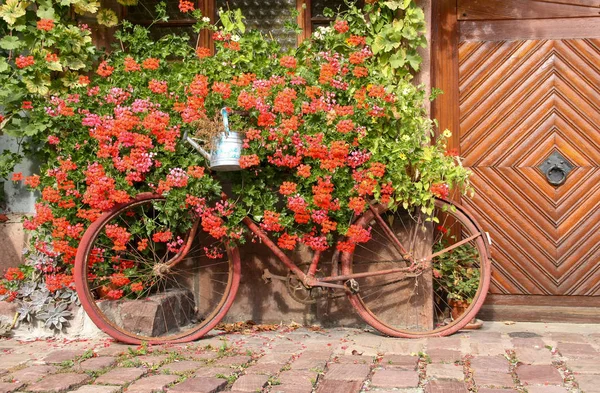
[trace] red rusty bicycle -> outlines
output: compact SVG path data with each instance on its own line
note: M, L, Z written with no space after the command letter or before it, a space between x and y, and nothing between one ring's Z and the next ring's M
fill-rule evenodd
M344 292L354 308L366 323L386 335L410 338L450 335L462 328L473 319L483 304L490 283L489 238L464 207L436 198L433 222L417 210L399 208L393 210L374 202L354 223L371 230L371 240L358 244L353 252L333 252L327 258L330 271L324 272L321 263L326 255L317 251L306 261L295 261L295 255L283 250L249 217L242 219L245 226L291 271L286 282L295 300L311 302L317 295L326 296L336 291ZM175 252L162 243L150 241L142 251L134 238L115 247L107 232L117 227L133 229L156 227L167 202L162 196L141 193L133 202L119 205L103 215L88 228L78 248L75 266L77 291L84 309L98 327L117 340L128 343L186 342L200 338L216 326L226 314L235 299L241 276L240 251L233 245L224 252L216 255L213 246L216 240L199 229L200 219L196 220L189 232L180 235L182 243ZM105 294L111 290L111 283L98 261L137 267L135 279L142 289L127 298L116 299ZM470 301L466 308L451 315L451 298L462 298Z

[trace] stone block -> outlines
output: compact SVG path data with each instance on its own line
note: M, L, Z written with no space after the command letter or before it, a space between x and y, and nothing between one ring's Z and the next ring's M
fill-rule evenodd
M579 359L570 359L566 362L569 369L574 372L580 374L596 374L600 372L600 359L581 358Z
M558 352L564 357L571 358L597 358L600 354L597 350L587 343L577 343L563 342L559 342L557 345Z
M204 367L196 370L194 374L195 377L209 377L224 376L228 376L234 373L235 371L234 369L226 367Z
M174 375L152 375L137 380L129 386L128 385L127 392L130 393L149 393L164 392L167 386L175 382L179 378Z
M13 353L9 354L2 354L2 367L5 369L9 369L20 366L26 364L35 358L28 354L22 353Z
M334 356L333 363L350 364L372 364L373 362L373 357L368 356L352 355L340 355L335 357Z
M385 355L379 363L379 366L386 368L398 368L404 370L416 370L419 363L419 356L401 355Z
M159 370L164 373L177 374L182 374L190 372L195 371L205 365L203 363L195 361L175 361L173 362L162 366Z
M464 382L448 381L429 381L425 387L425 393L469 393Z
M483 370L475 370L473 373L473 377L474 381L478 387L490 387L505 388L514 387L515 385L513 378L511 374L490 370L485 371Z
M83 386L82 386L76 390L69 392L70 393L120 393L121 391L121 387L119 386L111 386L89 385L85 385Z
M187 321L194 319L194 309L195 307L193 294L189 291L185 290L173 290L168 292L151 296L144 299L132 300L125 299L116 301L101 301L97 303L99 308L105 313L107 317L126 330L132 331L142 335L151 336L158 336L163 334L172 329L185 325Z
M456 350L460 350L461 346L461 339L458 337L436 337L427 339L426 348L427 346L427 351L431 351L433 349L443 349Z
M17 382L13 383L7 382L0 382L0 393L10 393L15 392L24 385L22 382Z
M11 373L11 377L16 381L26 383L36 382L43 377L49 374L55 373L58 369L54 366L48 365L36 365L15 371Z
M169 356L165 354L151 354L149 355L144 355L135 357L130 359L131 361L138 362L146 366L151 367L158 366L164 363L168 360Z
M569 393L569 392L566 388L559 386L528 386L527 389L528 393Z
M495 371L505 373L509 373L509 365L508 361L505 357L501 356L476 356L470 360L471 368L477 371L479 370L486 371Z
M551 352L545 348L538 349L526 348L521 349L517 348L515 351L516 357L518 361L525 364L534 365L551 365L553 360Z
M118 368L110 371L102 375L95 380L95 384L101 384L124 385L130 383L135 380L143 376L146 372L146 370L142 368Z
M371 384L373 387L384 388L413 388L418 386L419 382L419 375L417 371L411 371L396 369L376 370L371 380Z
M539 337L532 337L530 338L512 338L511 341L514 347L517 348L527 348L538 349L542 348L546 345L544 341Z
M600 373L596 374L577 375L576 380L578 383L581 390L586 393L600 393Z
M427 366L426 373L427 377L438 379L451 379L463 381L464 377L463 366L461 365L449 364L430 364Z
M281 372L278 377L279 381L281 382L281 386L276 385L278 389L285 385L286 388L297 387L300 389L310 388L309 392L317 381L318 373L306 370L300 371L289 370L291 371Z
M358 381L341 381L325 380L321 383L320 383L315 393L359 393L361 390L362 382Z
M75 388L87 382L91 379L87 374L65 373L55 374L44 377L39 381L28 386L27 391L36 393L38 392L42 393L53 392L59 393Z
M195 377L193 378L189 378L184 381L180 383L175 385L167 390L170 393L215 393L220 391L227 386L227 381L223 379L211 377Z
M361 364L330 364L327 372L325 375L325 380L352 381L364 381L367 377L370 372L370 366Z
M233 384L231 389L235 391L244 392L252 392L261 391L263 387L268 383L269 377L266 375L262 375L253 374L249 375L244 375L238 378Z
M78 366L78 368L83 371L91 371L95 372L114 366L116 363L116 359L113 357L105 356L103 357L96 357L88 359L82 362Z
M533 385L537 384L548 385L559 385L563 382L562 378L557 369L550 365L519 365L516 370L517 375L523 384Z
M59 364L68 361L74 361L85 353L86 351L82 349L76 349L72 350L57 350L51 352L43 358L43 361L49 364Z
M433 363L452 363L460 361L462 359L462 355L460 351L454 350L434 348L435 349L428 350L427 353Z
M282 364L268 363L263 364L256 364L251 366L245 370L246 374L273 375L277 375L283 366Z
M212 365L219 367L238 367L248 363L253 359L249 356L243 355L235 355L233 356L227 356L216 360Z

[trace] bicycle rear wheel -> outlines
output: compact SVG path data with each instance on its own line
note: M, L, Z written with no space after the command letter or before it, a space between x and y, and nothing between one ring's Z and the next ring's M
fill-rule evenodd
M486 233L481 230L462 208L444 200L436 199L432 217L437 217L440 223L424 220L420 214L400 208L394 212L380 205L365 213L356 223L365 228L371 228L371 238L368 242L357 244L354 253L344 253L341 258L343 275L384 271L389 273L355 278L358 290L348 295L351 303L363 319L374 328L387 335L398 337L414 338L432 336L444 336L454 333L472 321L484 302L489 286L491 275ZM459 310L453 303L462 299L469 303ZM423 261L411 270L411 258Z
M135 344L143 342L158 343L191 341L199 338L215 326L225 315L232 303L238 288L240 276L240 260L237 247L219 251L214 248L215 239L200 231L196 234L192 216L181 218L177 226L180 230L164 222L162 213L167 203L165 199L157 195L143 194L130 203L118 206L103 215L88 228L78 248L75 265L75 276L77 292L83 307L95 324L102 330L119 341Z

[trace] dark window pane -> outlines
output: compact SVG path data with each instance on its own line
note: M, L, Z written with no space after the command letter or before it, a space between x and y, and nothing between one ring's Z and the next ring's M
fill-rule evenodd
M288 31L284 29L284 23L291 19L291 10L296 8L296 0L216 0L216 9L241 9L243 14L246 18L245 23L248 28L261 30L264 34L274 37L283 46L287 48L296 46L296 35L292 32Z
M127 7L127 19L133 22L139 23L144 22L150 22L154 20L156 16L156 10L155 12L156 5L163 1L166 5L166 10L170 21L191 19L187 14L180 12L179 7L179 2L175 0L139 0L137 5Z

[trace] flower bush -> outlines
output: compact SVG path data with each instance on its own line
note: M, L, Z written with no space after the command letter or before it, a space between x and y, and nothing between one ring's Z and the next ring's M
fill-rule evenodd
M247 214L275 238L282 249L293 250L301 243L316 251L327 250L340 238L337 248L346 252L370 238L370 232L351 223L374 200L392 207L414 207L429 215L433 211L433 196L447 197L451 187L465 188L468 176L454 153L446 151L443 136L432 144L433 126L423 105L427 92L410 81L420 62L416 49L424 43L422 11L408 1L368 1L363 9L352 6L328 28L322 28L295 50L284 53L278 44L256 31L247 31L240 11L221 11L219 25L212 24L189 2L182 0L179 8L197 18L196 30L211 29L216 48L214 55L209 49L189 47L188 37L168 35L153 43L147 29L124 22L114 51L99 62L92 75L80 75L67 91L48 87L50 94L34 101L23 110L31 124L44 126L42 151L47 157L39 175L26 178L24 184L41 192L35 216L26 219L23 226L33 234L32 266L11 273L0 286L5 298L19 297L15 280L22 280L27 272L42 277L45 292L63 291L67 297L72 286L72 270L76 249L87 226L104 212L147 191L167 198L159 220L146 227L108 226L105 233L112 243L111 249L97 251L102 257L90 263L112 283L107 296L117 298L143 290L144 283L135 280L135 266L117 262L120 251L135 238L137 250L144 254L149 242L161 243L171 252L177 252L194 220L200 217L202 230L222 243L246 241L241 221ZM209 174L206 160L181 139L184 134L195 135L200 124L216 117L224 106L229 111L231 128L245 135L240 172ZM223 183L232 184L231 199L222 199ZM209 255L222 256L222 246L205 250ZM31 60L23 54L20 64L30 67Z

